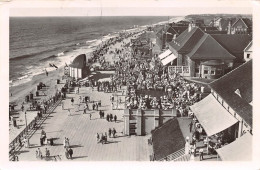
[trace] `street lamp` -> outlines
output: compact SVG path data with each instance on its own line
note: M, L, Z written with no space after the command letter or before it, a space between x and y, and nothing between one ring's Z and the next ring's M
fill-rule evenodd
M27 114L25 110L25 123L27 128L27 118L26 114Z

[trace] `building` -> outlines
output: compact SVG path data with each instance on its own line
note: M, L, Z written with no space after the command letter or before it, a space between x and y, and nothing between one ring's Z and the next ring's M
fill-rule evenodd
M169 48L172 53L175 57L171 57L171 59L177 59L177 67L183 67L177 72L182 73L185 71L185 74L181 74L184 76L193 77L212 78L216 78L220 77L233 68L233 63L236 57L233 55L222 46L209 34L204 33L200 28L195 26L194 24L190 24L189 28L187 29L173 41L169 43Z
M77 79L85 78L87 75L89 71L89 69L86 62L86 55L84 54L79 54L81 55L77 56L69 66L69 73L70 77Z
M156 109L152 110L132 109L125 109L124 112L124 126L125 134L128 135L136 135L143 136L141 135L151 134L151 131L158 127L162 126L165 122L175 117L176 117L176 110L174 109L168 110Z
M235 134L236 138L241 136L248 131L251 132L252 130L252 104L251 106L252 100L252 59L244 64L233 70L229 73L209 84L211 89L211 93L215 98L225 109L231 115L239 121L239 126Z
M247 133L251 135L252 131L252 105L249 103L252 103L252 59L244 64L237 68L233 70L229 73L218 79L209 84L211 91L209 95L199 102L191 106L190 107L194 114L205 131L208 137L213 136L220 133L224 133L227 138L228 136L228 143L234 142L238 138L239 138ZM253 143L247 143L249 146ZM225 148L226 146L222 147Z
M252 59L252 54L253 50L252 47L253 43L252 40L244 50L244 59L246 62Z
M251 20L247 18L238 18L240 19L237 19L237 21L233 23L232 27L231 25L231 33L234 34L251 34L252 32L252 20Z
M244 50L252 40L252 36L247 34L221 34L223 35L217 34L212 35L212 37L222 46L234 56L237 58L234 60L235 66L240 65L243 63L244 63Z
M222 18L219 23L218 27L217 27L219 31L224 31L228 34L231 34L231 27L233 23L234 25L234 22L238 19L234 18L228 18L224 19Z

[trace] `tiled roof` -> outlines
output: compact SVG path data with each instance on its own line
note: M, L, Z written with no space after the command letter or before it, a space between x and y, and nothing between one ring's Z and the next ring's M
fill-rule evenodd
M153 153L154 151L155 160L159 160L185 147L185 141L183 135L179 126L178 120L175 118L166 122L160 127L152 131Z
M237 68L220 78L209 84L210 87L238 114L244 119L246 123L250 125L252 128L252 106L248 103L252 102L252 59L244 64ZM239 89L241 96L241 97L234 92L238 89Z
M173 41L168 44L179 53L189 53L204 34L202 30L201 29L197 27L193 27L189 32L188 29L187 29L174 40Z
M204 34L203 36L194 47L190 53L186 55L192 59L198 59L215 60L219 59L224 60L231 60L236 58L231 54L216 41L212 36L208 34Z
M77 68L84 68L86 65L86 55L84 54L80 54L80 55L76 57L70 65L70 67Z
M245 48L249 43L252 39L252 37L251 35L243 34L215 34L211 36L221 45L225 48L239 60L243 60L244 54L243 50L245 49Z
M245 51L252 51L252 46L253 42L251 41L244 50Z
M248 28L251 28L252 26L252 21L250 19L246 18L241 18L237 19L233 24L232 22L232 28L234 24L240 20L242 20Z

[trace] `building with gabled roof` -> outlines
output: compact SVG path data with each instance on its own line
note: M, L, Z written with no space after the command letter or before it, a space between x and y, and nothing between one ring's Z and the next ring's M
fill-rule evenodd
M251 20L247 18L240 18L238 19L232 24L231 29L231 33L234 34L251 34L252 32L252 20Z
M227 111L234 117L239 121L239 127L237 131L237 135L238 137L247 131L252 131L252 105L249 103L252 103L252 66L252 59L222 77L209 84L209 85L212 90L212 94Z
M246 62L252 59L252 55L253 49L252 44L253 46L253 42L251 41L244 50L244 59Z
M190 24L189 28L187 29L173 41L169 43L169 48L177 59L177 66L185 67L185 75L181 74L184 76L194 77L211 78L217 78L223 75L224 73L229 71L233 66L233 61L235 57L215 40L211 35L204 32L198 27L194 26L195 25Z
M243 63L244 61L244 50L248 44L252 41L252 36L247 34L229 34L223 35L215 34L211 36L222 46L226 49L233 55L236 57L235 62L238 63Z

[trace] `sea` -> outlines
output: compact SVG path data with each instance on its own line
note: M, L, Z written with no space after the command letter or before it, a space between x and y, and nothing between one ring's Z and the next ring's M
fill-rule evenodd
M61 67L70 62L73 57L75 57L73 51L83 50L85 54L91 54L94 49L104 40L117 36L119 32L135 29L142 27L143 28L149 25L167 22L168 18L164 16L152 17L146 17L142 16L138 17L122 16L123 17L115 16L111 17L107 16L98 16L94 17L87 16L89 17L10 17L9 22L9 70L9 87L25 83L31 80L33 76L49 71L55 70L55 68L49 66L49 64L54 64L58 67ZM171 17L171 21L180 20L180 17Z

